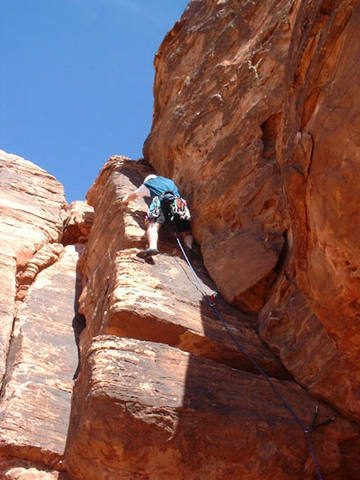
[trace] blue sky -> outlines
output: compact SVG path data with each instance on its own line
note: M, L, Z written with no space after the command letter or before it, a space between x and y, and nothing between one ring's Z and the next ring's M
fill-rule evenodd
M155 53L166 33L181 16L189 0L0 0L0 149L20 155L44 168L64 184L67 200L83 199L105 161L110 155L121 154L137 159L142 156L142 146L151 128L153 101L152 89L154 76L153 61Z

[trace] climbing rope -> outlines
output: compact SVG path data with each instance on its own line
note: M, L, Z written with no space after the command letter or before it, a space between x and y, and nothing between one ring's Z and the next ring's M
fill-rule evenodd
M318 412L318 407L316 404L312 424L307 429L302 421L285 399L273 382L271 378L261 367L238 340L232 332L228 324L216 307L214 295L208 295L201 284L200 280L191 263L183 247L178 235L177 231L175 231L175 237L186 262L191 270L200 288L200 290L206 299L208 304L212 308L228 334L239 349L259 372L263 375L283 405L288 410L295 421L300 427L304 433L309 450L312 456L313 460L319 480L322 480L322 476L315 453L310 435L310 432L314 430L318 427L329 423L335 420L335 417L316 425L316 419Z

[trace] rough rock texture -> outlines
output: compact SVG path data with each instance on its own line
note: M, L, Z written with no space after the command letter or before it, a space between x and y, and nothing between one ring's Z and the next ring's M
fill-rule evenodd
M206 267L227 300L257 312L264 303L283 249L287 219L282 191L281 173L276 159L275 148L278 126L281 116L287 57L296 10L296 1L191 1L182 18L164 40L155 58L156 77L154 88L155 103L153 127L144 149L144 154L157 171L172 177L180 184L192 208L194 233L201 246Z
M47 468L42 465L27 461L22 461L18 459L8 460L2 460L0 457L0 478L4 480L71 480L67 473Z
M230 368L163 344L106 336L95 338L88 352L75 392L67 455L67 463L70 473L79 479L159 480L166 479L200 480L255 479L312 479L314 470L304 436L275 396L269 393L269 387L264 378ZM336 469L341 458L338 443L356 437L356 431L348 422L340 420L325 429L319 429L312 437L324 474ZM313 402L301 388L291 382L274 382L305 423L310 423ZM333 413L328 407L321 406L322 415L326 418Z
M357 212L357 197L360 156L357 135L359 119L356 85L360 72L359 65L353 61L359 51L360 6L356 8L347 23L353 2L347 2L347 8L327 9L312 27L312 38L303 42L302 49L293 53L289 75L293 86L288 93L282 135L285 140L279 149L279 159L283 165L284 179L291 215L291 237L289 260L284 275L293 279L299 288L306 304L306 316L288 307L288 287L286 278L280 277L278 282L283 284L285 295L274 298L273 305L279 306L282 313L277 323L269 321L265 311L263 316L264 334L282 351L285 343L294 345L295 331L320 332L314 336L323 338L322 359L318 356L319 346L318 341L313 341L304 348L303 338L297 345L304 362L311 367L310 377L307 370L300 371L296 362L289 358L284 363L292 371L297 371L297 379L352 418L360 419L360 389L359 296L359 222ZM297 329L284 336L279 331L289 318L297 324ZM315 355L319 360L309 362Z
M148 167L121 157L114 157L107 162L87 196L87 201L95 207L95 218L81 266L84 274L80 308L86 319L86 327L81 334L82 368L74 390L69 433L65 455L65 469L77 479L174 479L188 480L238 478L278 479L313 478L314 466L302 431L275 395L267 382L233 343L204 298L214 287L202 266L201 258L195 256L194 265L201 278L199 285L181 256L171 232L162 231L159 246L162 254L147 262L136 257L136 251L144 246L144 220L146 205L142 198L125 207L120 198L137 187L150 171ZM260 341L256 333L257 321L255 316L239 312L227 305L219 295L216 302L234 335L269 375L283 379L274 381L307 426L311 422L315 401L289 378L281 366ZM313 438L323 473L329 479L344 478L345 473L353 476L354 443L358 438L358 427L339 417L338 421L313 433ZM320 405L321 421L335 415L330 408Z
M328 401L349 418L360 420L359 385L359 257L358 185L359 153L357 135L359 124L358 87L359 67L358 63L360 8L358 1L227 1L193 0L178 23L165 39L156 56L155 102L153 128L144 148L145 157L161 173L175 178L188 197L193 213L193 228L204 255L205 266L227 300L251 311L261 310L261 334L294 377L313 394Z
M46 244L59 241L62 231L62 227L66 203L62 185L52 176L34 164L19 157L0 151L0 188L1 192L0 207L1 220L0 225L0 275L2 290L0 301L1 326L0 331L0 379L4 374L7 354L15 310L16 282L16 274L21 271L36 251Z
M30 286L39 272L48 267L57 261L64 248L62 244L58 243L54 243L50 244L46 244L38 250L19 273L17 277L17 285L16 300L19 301L23 300Z
M69 246L65 248L60 243L67 207L62 186L56 179L34 164L21 158L1 151L0 158L0 188L1 192L0 209L0 246L1 252L0 269L1 285L0 308L1 332L0 340L1 350L0 364L1 376L0 419L0 477L6 479L39 479L66 478L65 474L60 474L58 470L63 470L61 462L67 433L73 377L78 365L77 328L76 304L81 284L77 264L81 247Z
M63 452L68 424L73 378L78 362L73 322L75 318L74 303L76 296L76 268L78 253L74 246L68 246L59 261L39 274L17 312L9 355L0 408L0 456L9 455L44 463L51 466L57 466Z
M73 201L70 206L67 220L65 221L62 242L65 245L86 242L94 219L94 212L92 207L83 201Z
M0 373L3 377L0 399L0 477L8 479L102 479L140 480L315 479L315 466L303 432L244 353L239 351L206 301L206 295L219 288L216 304L228 323L230 331L269 376L307 428L316 403L320 404L319 423L335 416L337 420L310 433L323 480L356 480L360 478L359 328L359 228L357 198L359 173L358 112L360 0L192 0L180 21L166 37L156 57L155 102L153 128L144 148L145 163L115 156L106 163L86 199L66 206L61 185L44 171L16 156L0 153L0 267L1 293ZM135 256L144 243L146 201L139 199L126 208L120 199L138 186L151 170L147 161L160 173L175 178L193 213L193 230L205 260L195 255L194 266L201 279L196 283L170 231L161 231L160 256L145 262ZM67 435L72 383L75 378L69 431ZM80 269L83 277L79 316Z
M101 334L109 334L161 342L240 368L249 369L253 368L231 339L224 335L223 328L204 298L204 293L212 293L214 286L201 265L200 257L195 262L202 279L199 287L171 234L162 233L161 254L154 262L145 262L135 256L135 245L144 247L144 222L146 207L144 199L139 199L126 210L121 203L121 197L133 190L150 171L145 167L123 157L111 159L105 166L88 195L88 201L94 204L96 214L84 260L84 286L80 301L80 309L86 318L88 327L82 336L82 343L89 345L93 336ZM219 303L234 334L241 334L243 342L262 367L271 375L284 377L286 373L279 362L264 346L255 332L256 318L240 314L218 298Z

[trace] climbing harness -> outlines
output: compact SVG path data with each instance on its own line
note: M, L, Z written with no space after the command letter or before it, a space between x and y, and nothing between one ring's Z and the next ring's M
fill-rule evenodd
M319 427L330 423L334 421L336 417L333 417L316 425L316 421L318 413L318 405L315 406L313 419L311 424L307 429L299 417L285 399L273 382L271 378L261 367L238 340L232 332L229 326L217 308L215 302L215 294L208 295L205 291L200 282L199 278L194 269L183 247L178 235L177 231L175 231L175 237L186 262L191 270L199 286L202 293L206 299L208 304L214 311L217 317L220 321L228 334L239 349L259 372L263 375L282 404L288 410L295 421L300 427L304 433L309 450L312 456L315 467L319 480L322 480L322 476L315 453L310 435L310 433Z

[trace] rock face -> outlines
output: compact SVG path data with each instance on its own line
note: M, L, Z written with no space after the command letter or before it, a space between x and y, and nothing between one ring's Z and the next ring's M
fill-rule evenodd
M166 37L156 56L155 102L153 127L144 149L144 154L153 166L164 175L172 177L179 183L191 205L194 217L193 226L196 237L201 246L206 267L227 300L253 311L258 311L264 303L284 246L284 234L288 223L282 189L281 173L276 156L276 141L282 112L287 60L297 10L295 1L244 2L240 1L204 1L191 1L181 20Z
M1 152L0 163L1 212L0 231L1 255L1 349L0 452L0 477L6 479L38 479L67 478L58 472L63 469L61 462L67 434L73 379L78 363L78 350L74 333L78 319L76 315L76 298L81 287L77 263L81 247L67 246L58 243L62 236L63 223L68 213L62 185L46 172L35 165L19 157Z
M0 357L0 373L1 379L5 372L5 365L15 310L16 282L16 274L22 271L33 254L46 244L58 241L61 235L63 219L65 215L65 200L62 185L46 172L35 165L16 156L0 151L0 180L1 198L0 209L1 213L0 232L0 274L2 289L2 294L0 298L1 325L0 342L1 346Z
M357 97L359 66L354 60L359 50L360 5L358 1L325 1L238 2L191 1L182 18L164 40L156 57L155 101L153 126L144 148L145 157L160 173L175 178L188 197L193 213L193 229L202 249L205 265L217 286L228 301L254 312L259 311L261 335L295 378L313 394L328 401L349 418L359 420L359 336L358 331L359 259L357 204L359 152L356 132L359 125Z
M164 234L160 249L167 254L159 256L155 264L144 262L135 256L135 246L144 247L144 223L146 204L143 199L137 200L127 211L122 204L121 197L134 190L150 170L120 156L108 162L88 194L88 201L94 204L96 214L84 260L84 277L86 281L80 300L80 309L87 320L87 327L82 336L82 343L89 346L93 337L100 334L114 334L120 336L160 342L240 368L253 369L247 360L230 339L225 337L220 323L215 321L213 312L203 296L212 292L214 285L204 270L199 259L195 262L201 277L201 291L190 269L181 257L181 252L170 232ZM282 377L287 375L279 362L263 345L255 331L256 318L240 314L220 300L227 321L234 333L238 332L240 316L243 341L259 363L272 375Z
M290 74L293 81L293 91L288 93L286 114L284 119L282 136L287 139L279 150L291 216L292 243L288 263L279 280L286 295L274 298L273 306L281 305L278 323L267 320L269 309L263 315L264 336L273 336L272 331L280 342L277 347L283 350L284 336L278 332L289 318L297 324L300 331L308 330L318 332L316 341L302 351L304 360L310 366L308 359L318 352L320 336L327 345L320 363L313 362L310 375L304 371L296 377L313 392L321 395L347 415L360 420L359 387L360 374L359 365L359 342L358 321L360 314L358 302L359 294L358 217L355 211L359 153L356 138L352 133L359 123L355 88L353 79L359 75L359 66L352 61L359 48L360 7L354 8L346 26L342 28L351 11L350 3L335 11L327 10L313 27L313 34L318 38L317 42L304 42L303 50L293 53ZM285 276L294 278L303 298L302 303L306 305L306 315L300 320L301 313L293 309L289 314L289 292L295 288L288 284ZM291 332L285 341L290 345L304 345L302 336ZM285 363L290 370L296 371L299 367L289 358ZM325 23L329 31L327 35L321 34ZM296 120L292 114L295 110L302 113L296 115ZM298 100L295 106L294 97Z
M301 430L294 428L293 421L275 396L269 395L269 387L262 377L232 369L163 344L107 336L95 338L87 354L86 363L75 391L67 461L75 478L104 479L211 479L224 480L230 478L253 479L313 479L313 469L308 457L307 445ZM338 442L353 437L355 432L346 422L339 421L325 431L315 433L314 438L324 472L337 468ZM300 388L291 382L276 382L278 387L306 423L311 421L312 400ZM325 416L332 414L328 409L324 409ZM330 463L327 453L332 452Z
M109 159L88 193L86 201L66 205L61 184L40 168L14 155L0 153L0 242L1 318L0 479L145 480L293 480L298 479L359 480L360 469L359 271L357 203L359 158L358 139L358 51L360 47L360 0L191 0L181 20L165 38L156 57L154 124L144 147L145 160L138 163L121 156ZM194 254L193 263L198 279L182 256L172 229L163 229L159 245L161 254L146 262L135 255L145 244L146 200L138 199L126 207L121 198L135 189L154 168L159 173L174 178L191 207L193 232L203 254ZM311 429L315 405L319 407L318 428ZM214 309L207 300L214 290L219 290ZM305 429L309 429L312 446L308 444Z
M86 242L94 219L94 212L92 207L83 201L73 201L69 207L69 215L64 225L64 230L62 239L62 243L65 245Z
M78 359L73 327L74 317L74 293L76 289L76 265L78 258L78 253L73 246L68 246L64 251L59 261L39 274L30 289L23 303L19 306L15 322L3 390L0 426L0 453L45 463L56 467L63 453L67 430L73 379L77 366Z
M189 479L263 478L296 479L314 478L315 468L302 430L276 396L267 381L238 349L205 300L214 287L202 265L200 257L195 257L194 265L201 278L198 285L184 260L170 231L161 232L160 255L148 263L136 256L137 249L144 246L144 219L147 206L142 198L125 207L121 200L124 195L136 188L150 171L148 167L121 157L114 157L107 162L87 196L87 201L94 206L95 218L85 253L82 258L83 290L80 299L80 310L86 319L86 327L81 334L82 367L74 389L69 433L65 453L65 469L75 479ZM240 342L275 383L305 425L311 424L315 402L307 393L292 381L277 360L261 342L256 332L257 316L242 313L228 306L219 295L215 304L222 312L232 334ZM358 426L340 417L337 421L314 432L312 439L325 478L342 478L350 464L350 475L355 456L354 445L358 438ZM332 418L334 411L320 403L321 421Z

